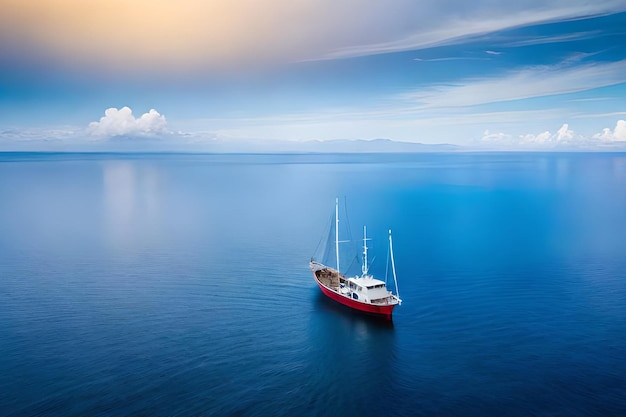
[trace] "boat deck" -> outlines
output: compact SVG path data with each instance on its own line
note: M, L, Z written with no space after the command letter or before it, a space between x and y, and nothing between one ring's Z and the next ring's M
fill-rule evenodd
M325 268L314 272L319 281L324 285L334 290L338 290L339 284L344 282L345 278L336 271Z

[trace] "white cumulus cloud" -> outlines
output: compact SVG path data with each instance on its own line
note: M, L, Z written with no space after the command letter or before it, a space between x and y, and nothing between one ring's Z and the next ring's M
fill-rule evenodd
M167 132L167 122L165 116L153 109L137 118L133 115L132 110L126 106L118 110L117 108L110 108L105 111L105 116L101 117L98 122L91 122L87 128L88 132L97 137L134 136L144 137L147 136L156 136Z
M568 124L566 123L562 125L562 126L557 132L555 138L556 142L568 142L574 139L574 134L573 130L570 130Z
M548 130L537 134L529 133L516 136L503 133L493 133L486 130L481 139L482 143L489 144L500 145L519 146L523 147L527 146L534 147L555 147L565 145L574 145L586 143L587 139L581 135L577 135L574 131L570 129L568 124L564 123L554 134Z
M512 135L501 132L495 133L488 131L490 130L485 130L481 139L484 143L507 144L511 144L515 141Z
M554 133L547 131L536 134L530 133L518 135L513 135L505 133L496 133L486 130L483 134L480 143L486 146L494 146L498 148L515 149L617 149L621 150L626 143L626 120L618 120L614 129L604 128L602 132L590 136L575 133L566 122Z
M564 144L569 144L581 141L583 138L574 134L573 130L569 129L569 125L565 123L558 129L556 133L552 133L548 130L538 134L527 134L519 136L519 143L522 144L555 145Z
M608 142L622 141L626 141L626 120L618 120L616 125L613 131L609 128L604 128L602 132L594 135L593 138Z

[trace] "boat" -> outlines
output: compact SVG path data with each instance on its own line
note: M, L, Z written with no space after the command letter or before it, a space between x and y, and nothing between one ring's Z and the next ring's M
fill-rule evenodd
M337 198L335 204L335 233L334 237L336 264L334 268L312 258L309 265L315 280L323 294L329 298L352 309L362 312L368 313L391 320L394 308L402 302L398 294L398 289L393 252L393 246L391 230L389 230L389 258L391 262L391 268L395 285L395 294L387 288L386 282L375 278L369 273L367 240L371 240L367 236L367 227L363 227L363 256L360 275L349 277L340 272L339 252L339 206Z

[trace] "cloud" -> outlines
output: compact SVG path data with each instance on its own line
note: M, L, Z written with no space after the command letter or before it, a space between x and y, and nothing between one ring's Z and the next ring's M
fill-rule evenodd
M113 108L106 109L105 114L99 121L92 122L85 128L75 126L39 127L13 127L0 130L0 141L25 144L29 143L36 144L45 142L49 143L68 144L74 145L97 141L117 137L133 137L165 139L170 138L177 138L185 136L180 132L172 132L167 129L167 119L157 111L153 109L137 118L133 114L129 107L122 107L121 109Z
M472 2L442 1L435 6L421 2L413 2L416 6L404 12L406 17L413 19L414 25L407 25L411 30L401 33L394 33L394 39L340 48L326 55L325 59L352 57L421 49L430 47L457 44L463 42L469 37L490 33L502 30L541 23L554 22L623 11L626 7L623 2L610 0L593 2L577 1L553 1L548 5L544 2L533 1L517 2L493 2L479 0ZM396 20L403 22L402 16L396 16Z
M593 138L606 142L621 142L626 141L626 120L618 120L615 127L613 131L609 128L604 128L602 132L594 135Z
M545 44L569 42L588 39L602 35L601 30L596 30L592 31L588 31L561 35L537 37L537 36L527 39L513 41L505 44L505 46L512 47L519 47Z
M490 132L489 130L485 130L481 139L482 142L488 144L512 144L516 143L515 139L512 135L503 133L502 132L494 133Z
M574 61L582 58L578 56L566 60L554 65L529 67L516 71L509 72L497 77L462 80L454 85L437 85L427 88L400 94L398 98L418 103L422 108L466 107L484 104L579 92L618 84L626 82L626 60L606 63L585 64L576 66Z
M567 147L571 148L600 149L608 145L622 145L626 144L626 120L618 120L616 126L613 130L606 128L600 133L589 136L577 134L565 123L554 133L547 131L536 134L529 133L516 136L500 132L494 134L486 129L480 141L482 145L493 146L512 149L535 148L554 148Z
M98 137L134 136L145 137L157 136L168 132L166 128L167 122L165 117L153 109L137 118L134 117L131 109L126 106L118 110L117 108L110 108L105 111L105 116L101 117L99 122L91 122L86 130L92 135Z
M80 128L67 126L66 127L48 128L35 128L31 127L27 128L11 128L0 131L0 141L25 142L69 142L76 139L79 136Z
M585 138L576 134L570 129L568 124L564 123L554 134L549 131L546 131L536 134L529 133L517 136L503 133L492 133L487 130L484 133L481 142L485 144L508 145L514 146L549 147L578 144L586 142Z
M536 135L532 134L521 135L519 143L524 144L555 145L568 144L579 142L583 139L581 136L575 136L574 131L569 129L569 125L565 123L553 134L549 131L545 131Z
M520 26L622 11L626 9L623 0L553 0L549 2L534 0L519 2L484 0L467 1L461 0L423 1L395 0L384 2L378 0L310 1L276 0L265 2L254 0L180 0L175 2L147 0L10 0L0 2L0 41L13 51L36 51L40 56L62 61L73 66L87 63L93 67L119 70L148 69L152 70L245 67L305 60L340 58L412 50L437 45L459 43L469 36Z
M412 59L415 61L422 62L442 62L446 61L467 60L488 60L488 58L476 57L444 57L440 58L432 58L428 59L424 58L416 58Z
M557 131L556 138L555 138L557 142L568 142L574 139L574 134L573 130L570 130L568 124L566 123L567 124L563 124L561 128Z

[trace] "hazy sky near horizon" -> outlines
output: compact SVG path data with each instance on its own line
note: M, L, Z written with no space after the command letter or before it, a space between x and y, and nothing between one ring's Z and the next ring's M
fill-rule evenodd
M388 138L401 141L506 147L603 146L626 142L626 5L623 0L523 0L519 2L485 0L403 1L348 0L337 2L322 0L227 1L109 0L0 0L0 149L46 149L52 146L87 146L97 144L133 142L133 146L150 150L152 139L190 149L212 141L311 140Z

